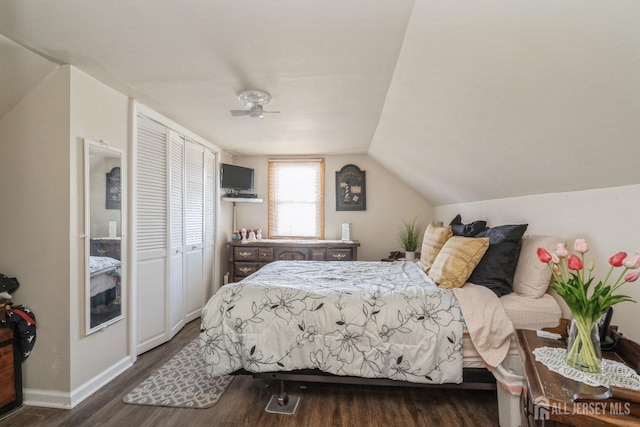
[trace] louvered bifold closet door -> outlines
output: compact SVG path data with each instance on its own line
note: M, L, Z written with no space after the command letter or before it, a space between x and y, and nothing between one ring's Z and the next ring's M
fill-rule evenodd
M204 260L203 283L205 295L213 294L213 276L214 272L213 267L213 262L215 255L215 239L216 235L215 231L216 193L216 187L217 183L216 176L216 154L205 147L204 154L204 175L205 179L204 184Z
M165 341L165 299L166 277L167 233L167 133L166 127L144 116L138 116L137 121L135 203L136 221L135 230L137 274L136 278L137 294L136 313L137 323L137 355Z
M170 339L185 325L184 310L184 243L184 189L185 185L184 174L185 169L184 164L185 158L184 153L185 141L183 136L171 130L170 135L170 162L169 167L170 205L170 230L169 255L170 271L168 308L170 323Z
M186 259L185 268L185 321L190 321L200 316L204 296L203 277L204 201L204 147L186 139L185 144L185 252Z

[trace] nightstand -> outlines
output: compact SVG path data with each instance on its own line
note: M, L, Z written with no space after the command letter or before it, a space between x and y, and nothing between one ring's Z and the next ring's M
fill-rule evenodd
M572 399L573 393L600 394L607 390L603 387L593 387L564 377L550 370L540 362L536 362L532 350L541 347L565 347L565 341L538 337L535 331L517 329L516 334L518 347L523 364L524 386L521 398L522 426L581 426L640 425L640 392L627 391L632 394L630 401L611 398L604 400L591 400L574 404ZM639 346L633 342L623 339L615 353L605 353L604 357L622 362L631 361L629 365L637 369L635 365L640 357Z
M405 252L397 251L391 251L388 257L387 258L383 258L379 261L387 262L400 261L404 261L405 259ZM415 260L416 262L420 260L420 252L416 252L415 255Z

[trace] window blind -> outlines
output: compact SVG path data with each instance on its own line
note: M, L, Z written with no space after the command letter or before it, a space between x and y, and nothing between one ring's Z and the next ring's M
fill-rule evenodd
M324 238L324 159L269 159L269 218L268 222L270 238L310 238L320 239Z

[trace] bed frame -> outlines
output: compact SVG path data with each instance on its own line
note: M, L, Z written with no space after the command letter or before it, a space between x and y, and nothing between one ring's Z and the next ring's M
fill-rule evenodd
M286 383L291 382L363 385L395 387L406 387L448 389L484 390L496 390L496 380L492 373L484 368L463 368L463 382L458 384L452 383L434 384L418 383L381 378L368 378L349 376L341 376L328 373L315 369L290 371L266 372L250 372L243 369L236 371L231 375L250 375L256 378L271 381L279 381L280 387L279 393L273 395L268 406L271 412L291 414L296 409L299 396L286 394Z

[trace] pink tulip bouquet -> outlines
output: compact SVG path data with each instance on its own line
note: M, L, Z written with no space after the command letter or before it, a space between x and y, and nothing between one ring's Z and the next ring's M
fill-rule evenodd
M540 261L548 265L552 273L552 281L550 285L563 299L571 311L573 316L572 328L577 329L569 337L567 345L568 351L566 361L570 366L590 372L600 372L600 349L594 345L593 333L598 337L597 323L601 316L612 306L623 301L634 301L628 295L614 295L615 291L625 283L635 282L640 276L640 271L630 271L640 268L640 254L636 253L630 256L623 252L619 252L609 258L610 268L604 280L600 280L589 295L589 291L594 281L592 274L595 265L593 259L585 263L585 254L589 249L587 242L583 239L577 239L574 244L574 249L577 254L569 253L564 244L559 244L556 251L553 255L543 248L537 248L537 254ZM620 274L613 275L615 269L622 267ZM612 274L615 281L611 284Z

